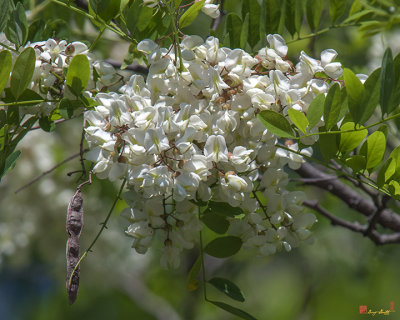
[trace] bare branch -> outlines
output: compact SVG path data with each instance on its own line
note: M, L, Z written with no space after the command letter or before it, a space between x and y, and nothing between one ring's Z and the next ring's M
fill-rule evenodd
M329 219L333 225L337 225L346 228L355 232L361 233L365 236L369 238L378 245L393 243L400 243L400 232L395 233L391 234L381 234L372 228L370 230L371 224L367 226L362 225L357 222L350 222L342 219L334 215L329 212L324 208L317 203L319 202L315 200L313 201L304 201L302 204L318 212L322 215Z
M70 156L54 166L48 170L43 172L43 173L32 180L15 191L15 194L29 187L33 184L38 181L46 175L50 173L59 167L68 162L81 155L81 152L85 153L86 152L90 149L85 149L81 151Z
M310 180L307 184L316 186L320 188L328 191L346 203L351 208L357 211L371 220L377 211L377 206L371 201L367 199L350 187L337 179L332 179L332 175L327 174L321 171L311 164L304 163L297 172L301 177L315 179L314 181ZM377 222L384 227L397 232L400 232L400 216L391 210L386 208L384 208L377 218Z

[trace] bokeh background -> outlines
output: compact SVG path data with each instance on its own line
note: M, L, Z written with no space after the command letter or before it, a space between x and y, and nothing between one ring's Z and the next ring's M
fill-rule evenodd
M22 191L15 193L17 189L79 150L83 119L78 118L60 124L52 134L36 130L27 135L21 146L22 155L15 168L0 182L0 320L135 319L189 320L236 319L235 317L204 302L202 290L190 291L186 290L186 275L197 256L198 249L188 252L178 270L163 270L159 264L160 252L156 245L145 256L139 255L131 248L131 240L123 233L129 222L119 215L124 207L123 201L119 202L106 230L81 266L81 280L78 298L74 305L69 306L65 288L65 245L66 241L65 220L68 203L77 186L77 175L67 176L68 172L81 169L77 158L63 165ZM319 220L314 229L314 241L287 253L280 253L268 258L257 257L251 252L242 252L228 260L207 258L207 277L216 276L230 279L241 288L246 298L246 302L234 304L260 319L289 320L354 319L371 317L359 314L359 305L366 305L373 310L388 309L391 300L399 311L388 316L375 315L374 319L400 319L400 258L398 245L387 245L379 247L363 236L330 224L324 217L317 215ZM302 49L317 59L322 49L333 48L339 53L338 61L359 73L369 73L378 66L385 48L390 45L395 53L400 50L400 31L396 29L368 38L361 35L356 28L331 30L314 40L295 41L289 45L289 57L295 61ZM85 249L92 241L113 202L119 186L96 178L92 185L84 187L85 223L80 246ZM54 19L54 37L91 42L98 33L91 23L54 4L40 7L41 1L29 1L31 18ZM305 189L309 199L317 199L333 213L347 219L363 222L362 218L332 196L313 188L305 188L297 183L295 173L289 173L294 178L290 188ZM122 61L129 46L107 31L95 50L99 57ZM194 24L184 31L188 34L207 36L210 19L201 13ZM211 298L229 302L210 286L208 290ZM226 10L238 10L237 1L227 1ZM304 24L304 34L310 32ZM290 35L284 34L286 40L291 40Z

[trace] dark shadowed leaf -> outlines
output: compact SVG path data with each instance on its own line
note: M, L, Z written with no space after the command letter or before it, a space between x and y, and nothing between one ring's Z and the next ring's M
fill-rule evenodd
M242 245L242 241L240 238L233 236L226 236L224 237L220 237L213 240L207 244L204 250L207 254L219 258L226 258L231 256L237 253L240 249Z
M393 90L395 86L395 77L394 66L391 48L387 48L385 52L383 58L382 65L381 78L380 85L381 83L380 94L380 102L382 113L382 115L390 113L392 110L390 103L392 94L393 94Z
M225 303L216 301L208 300L211 303L226 311L239 317L246 320L258 320L246 312L238 308L237 308Z
M244 302L245 300L244 296L239 287L234 284L234 283L227 279L216 277L211 279L208 282L214 286L216 288L231 298L237 301Z

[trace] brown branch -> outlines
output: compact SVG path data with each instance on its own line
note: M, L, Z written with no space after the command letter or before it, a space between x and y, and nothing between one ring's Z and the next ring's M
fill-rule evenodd
M371 224L368 226L361 225L357 222L350 222L342 219L334 215L329 212L324 208L317 203L319 202L315 200L313 201L304 201L302 204L316 211L330 220L332 225L335 225L343 227L355 232L361 233L365 236L369 238L378 245L393 243L400 243L400 231L392 234L381 234L372 228L371 229Z
M43 173L32 180L15 191L15 194L29 187L33 184L38 181L46 175L50 173L59 167L68 162L81 155L81 151L79 152L74 154L65 159L48 170L43 172ZM84 153L88 151L89 150L88 148L83 150Z
M334 179L334 176L324 173L314 166L308 163L304 163L296 172L304 179L304 183L318 187L327 191L339 198L351 208L357 211L361 214L367 217L369 221L368 225L364 226L357 223L352 223L339 218L322 209L313 202L308 201L304 204L314 209L329 219L334 225L338 225L362 234L370 238L377 244L396 243L400 243L400 216L385 206L389 198L385 197L375 203L369 199L364 197L349 186L345 184L338 179ZM378 224L394 232L393 234L381 234L375 230Z

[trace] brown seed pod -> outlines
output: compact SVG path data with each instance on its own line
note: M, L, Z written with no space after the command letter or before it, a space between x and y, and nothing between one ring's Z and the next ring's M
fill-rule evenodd
M66 286L70 304L73 304L77 297L79 286L79 266L77 266L80 256L80 245L79 240L83 225L83 200L81 190L78 188L71 200L68 207L66 222L66 230L69 237L67 241L66 250L67 271Z

